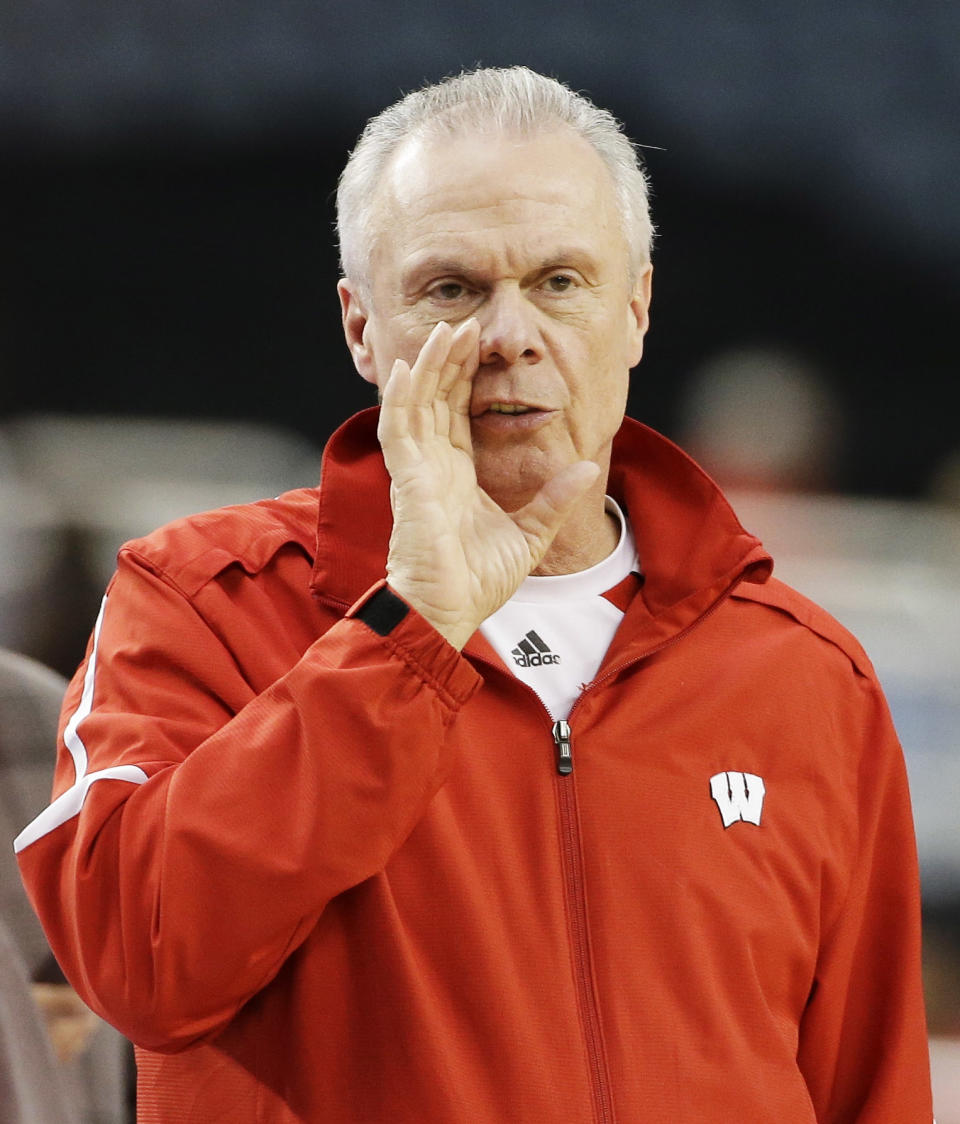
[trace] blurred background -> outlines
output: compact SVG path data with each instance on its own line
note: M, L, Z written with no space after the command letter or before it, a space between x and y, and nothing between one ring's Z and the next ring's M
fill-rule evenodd
M409 90L468 66L523 63L560 78L614 112L646 151L658 228L652 330L631 391L630 412L684 444L729 490L743 521L774 550L779 574L825 605L858 634L880 670L908 756L923 869L931 1023L939 1052L960 1036L960 448L952 389L960 276L960 6L940 0L744 4L741 0L552 5L536 0L455 5L229 0L203 6L184 0L11 0L0 15L0 197L6 222L0 255L0 642L68 675L79 661L118 543L183 513L315 482L323 441L347 414L372 402L370 388L354 374L340 334L333 201L337 176L367 117ZM960 1120L960 1109L940 1105L940 1124ZM960 1084L960 1061L940 1068Z

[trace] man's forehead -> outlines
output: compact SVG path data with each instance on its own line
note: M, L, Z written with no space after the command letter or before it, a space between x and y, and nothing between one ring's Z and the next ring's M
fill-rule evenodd
M527 136L494 130L450 136L413 136L401 144L385 170L380 192L384 202L406 213L473 204L480 193L487 205L506 204L530 194L541 202L561 202L569 200L569 180L578 179L581 191L588 185L598 195L613 187L608 171L596 151L585 140L564 125Z
M601 261L619 270L629 256L611 177L602 159L586 141L567 127L527 136L498 133L457 136L453 138L417 137L404 142L382 179L374 209L370 262L372 273L383 281L384 268L391 276L388 287L414 288L423 258L434 261L427 273L530 274L538 257L551 266L567 264L591 270ZM445 258L450 268L439 268Z

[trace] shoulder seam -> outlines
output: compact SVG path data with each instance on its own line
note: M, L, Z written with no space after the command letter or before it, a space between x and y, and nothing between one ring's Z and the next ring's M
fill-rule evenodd
M260 573L286 544L292 545L312 559L311 553L295 521L281 518L261 505L273 501L261 501L253 504L222 508L187 516L164 526L149 535L123 543L118 552L118 558L126 555L133 558L187 596L192 596L232 565L237 565L250 575ZM233 524L247 532L211 536L210 529L221 530L231 514L249 513L253 518Z
M859 674L871 679L876 678L872 663L859 641L849 629L818 604L779 580L772 579L759 587L742 583L732 592L732 597L760 604L787 615L801 626L832 645L844 654Z

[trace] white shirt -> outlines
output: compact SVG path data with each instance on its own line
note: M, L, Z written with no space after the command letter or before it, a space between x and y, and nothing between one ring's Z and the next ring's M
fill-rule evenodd
M565 720L581 689L594 678L624 613L602 595L640 567L633 535L620 506L608 495L605 509L618 517L621 529L618 545L610 555L589 569L565 575L526 577L513 596L481 625L480 631L507 667L535 691L554 720Z

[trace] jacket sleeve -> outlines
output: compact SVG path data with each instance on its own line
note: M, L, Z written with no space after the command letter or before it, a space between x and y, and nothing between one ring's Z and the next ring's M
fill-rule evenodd
M65 697L53 803L18 838L16 846L25 884L65 973L88 1004L135 1042L152 1050L177 1050L220 1029L245 1002L269 982L292 951L307 937L329 899L381 870L415 825L446 776L451 757L447 727L480 680L468 663L413 610L385 637L349 615L314 642L288 671L255 696L234 661L228 641L204 621L180 590L127 553L109 587L90 647Z
M865 699L866 720L856 719L858 743L863 747L858 770L857 844L853 867L842 903L833 916L824 916L825 927L813 990L800 1028L799 1059L820 1122L827 1124L928 1124L932 1119L929 1058L920 968L920 903L914 829L903 757L881 691L872 677L864 675L859 684Z

